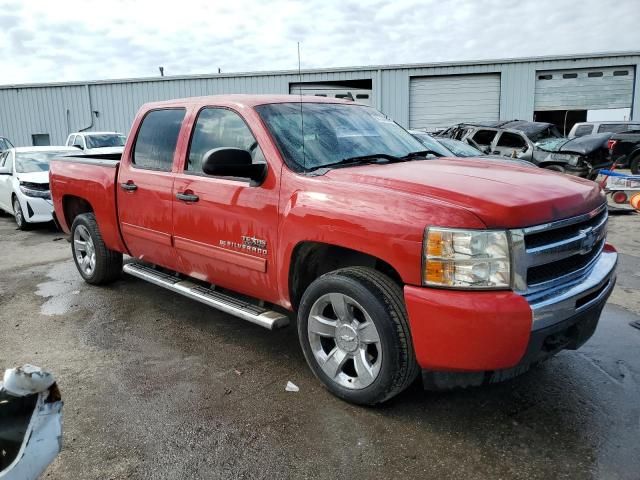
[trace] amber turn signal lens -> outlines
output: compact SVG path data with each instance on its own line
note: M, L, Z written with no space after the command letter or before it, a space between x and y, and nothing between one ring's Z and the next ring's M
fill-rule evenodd
M433 231L428 234L427 240L427 257L443 257L443 233L439 231Z

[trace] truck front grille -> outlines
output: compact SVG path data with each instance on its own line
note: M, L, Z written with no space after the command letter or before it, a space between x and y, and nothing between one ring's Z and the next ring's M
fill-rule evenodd
M602 206L587 214L550 223L511 231L514 262L514 286L519 293L527 294L551 288L579 278L587 274L598 259L604 247L608 217L606 205Z

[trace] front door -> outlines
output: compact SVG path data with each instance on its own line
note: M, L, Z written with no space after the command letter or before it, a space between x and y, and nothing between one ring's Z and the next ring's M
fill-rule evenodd
M179 156L176 149L186 109L161 109L148 112L140 125L133 147L124 153L129 157L123 159L118 177L117 194L118 211L123 239L131 255L145 261L172 269L177 267L176 254L172 242L172 213L173 203L174 159Z
M13 168L13 159L10 151L6 151L1 153L0 154L0 169L3 173L0 177L0 209L4 210L9 213L13 212L11 202L13 180L12 176Z
M252 186L248 180L243 178L223 178L207 176L202 172L202 160L205 153L213 148L232 147L251 151L254 163L264 163L265 159L261 149L252 132L241 116L234 111L224 108L207 107L198 112L184 164L175 176L173 207L174 242L180 263L179 270L192 276L240 293L275 302L278 297L277 293L275 256L277 236L279 176L270 168L265 180L260 186Z

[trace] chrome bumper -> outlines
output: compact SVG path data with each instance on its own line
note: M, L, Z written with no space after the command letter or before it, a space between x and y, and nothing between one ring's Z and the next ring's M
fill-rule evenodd
M617 252L604 250L589 273L576 281L547 290L526 296L525 297L529 303L533 313L532 324L533 331L548 327L567 319L598 304L604 304L614 287L616 279Z

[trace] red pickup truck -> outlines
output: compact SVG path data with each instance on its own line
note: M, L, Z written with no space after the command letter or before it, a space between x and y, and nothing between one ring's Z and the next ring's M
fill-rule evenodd
M138 113L122 155L55 159L50 166L50 183L57 221L72 240L73 257L82 277L93 285L115 281L122 271L267 328L286 326L290 312L296 312L300 346L313 373L337 396L358 404L378 404L398 394L421 374L426 388L436 389L489 383L512 377L561 350L579 348L592 334L615 282L616 253L606 240L607 213L604 194L594 182L495 160L437 158L405 130L372 108L346 101L317 97L228 95L145 104ZM133 257L123 264L123 254Z

